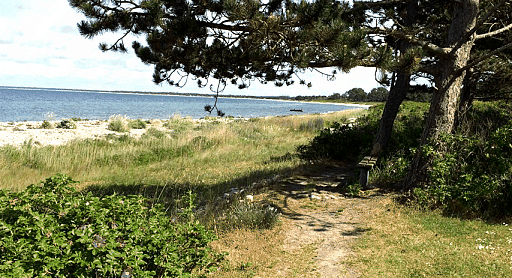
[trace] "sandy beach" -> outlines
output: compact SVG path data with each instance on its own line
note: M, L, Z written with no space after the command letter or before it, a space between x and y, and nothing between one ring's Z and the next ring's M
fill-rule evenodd
M0 122L0 147L10 145L18 147L26 143L29 143L35 146L62 145L74 140L95 139L100 139L104 138L110 134L114 134L121 135L126 134L135 138L139 138L150 128L168 132L170 130L163 125L167 120L154 119L147 121L146 129L130 129L126 132L116 132L108 129L109 124L109 120L91 120L74 122L76 125L76 129L70 129L56 128L46 129L42 128L43 121L6 122ZM198 124L209 121L208 119L201 119L183 118L179 117L175 120L186 121L190 121L197 125ZM217 121L224 121L226 122L243 120L244 122L249 118L211 118ZM61 121L50 121L54 128Z
M82 121L76 122L77 129L65 129L59 128L45 129L41 128L43 121L21 122L16 122L12 123L0 122L0 146L10 145L17 146L23 145L26 142L32 142L30 143L37 146L58 145L65 144L73 140L80 140L89 138L94 139L99 139L111 134L124 134L108 130L109 121L96 121ZM125 133L138 138L142 134L147 130L141 129L133 129ZM162 122L158 120L153 120L146 128L154 127L159 129L162 128ZM50 122L55 126L59 122Z
M148 121L146 129L132 129L123 133L108 130L109 120L88 120L75 122L77 129L71 129L55 128L46 129L42 127L43 121L4 122L0 122L0 147L10 145L17 147L27 143L37 146L62 145L74 140L93 139L101 139L111 134L127 134L133 137L138 138L145 133L148 128L154 128L164 131L170 131L163 125L166 120L153 119ZM248 120L248 118L216 118L214 119L228 122L235 120ZM197 124L208 120L202 119L180 118L183 120L189 120ZM50 121L54 128L60 121ZM358 108L354 106L354 110L361 107L360 104ZM333 113L344 112L338 111ZM307 114L303 114L305 117Z

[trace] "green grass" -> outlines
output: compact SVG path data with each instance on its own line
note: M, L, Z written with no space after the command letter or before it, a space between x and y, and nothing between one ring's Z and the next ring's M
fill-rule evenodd
M200 206L217 205L216 198L233 187L246 187L277 174L285 176L301 170L302 162L293 155L297 146L306 143L316 134L321 122L326 123L346 118L352 118L361 114L349 112L324 115L295 116L253 119L248 121L236 120L229 122L214 118L198 123L177 116L163 123L165 131L157 130L149 125L141 139L135 139L125 134L112 136L99 140L75 141L62 146L35 147L30 142L20 147L7 146L0 148L0 188L18 191L58 173L66 174L79 181L79 188L91 191L97 195L118 194L137 194L163 201L167 206L190 189L197 193ZM367 224L369 230L355 246L356 256L348 263L362 272L365 277L512 277L512 227L502 223L493 224L477 220L463 220L444 216L437 212L422 211L397 205L387 200L371 208L372 217ZM243 258L243 268L256 269L260 266L251 262L268 260L267 245L272 238L285 236L276 232L280 230L249 232L242 229L230 231L221 239L227 243L239 236L238 245L259 246L254 255L263 259ZM240 204L226 214L231 221L243 219L242 228L261 228L276 221L267 207ZM278 247L273 247L277 252L282 250ZM341 207L337 213L343 213ZM297 267L306 267L297 263Z
M372 229L356 247L357 258L350 261L351 265L361 269L365 277L512 277L512 229L508 224L502 223L493 224L477 220L462 220L457 218L445 217L438 212L422 211L411 208L398 207L389 203L373 211L378 216L368 225Z
M163 123L167 129L161 132L149 126L144 135L139 139L132 138L128 135L113 135L101 140L90 140L74 141L62 146L36 147L29 143L25 144L21 147L8 146L0 148L0 188L20 190L58 172L68 175L81 182L81 186L100 185L104 187L125 185L130 186L139 185L210 188L224 189L224 187L245 186L275 173L292 170L302 163L289 153L294 153L297 145L305 143L317 132L314 128L305 129L299 127L321 117L324 122L338 120L342 117L353 117L353 112L336 114L280 117L247 121L237 120L229 122L217 119L195 123L189 119L175 117Z

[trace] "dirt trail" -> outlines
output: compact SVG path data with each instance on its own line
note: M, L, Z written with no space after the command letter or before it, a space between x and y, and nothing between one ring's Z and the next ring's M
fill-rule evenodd
M289 178L279 183L274 191L258 197L265 198L278 205L281 210L283 223L287 228L286 235L284 241L283 250L291 255L301 253L304 248L315 245L314 260L316 265L310 273L291 273L282 269L273 277L359 277L360 273L342 262L355 255L351 249L356 239L371 229L367 225L368 219L372 217L372 206L379 199L388 197L376 190L367 191L364 198L350 198L340 193L350 177L354 175L354 169L337 167L332 167L315 173Z

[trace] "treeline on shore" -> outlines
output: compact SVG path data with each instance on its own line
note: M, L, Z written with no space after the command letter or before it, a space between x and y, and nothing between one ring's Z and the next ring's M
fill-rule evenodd
M155 92L133 91L103 91L110 93L161 95L193 96L200 97L212 97L235 98L263 99L280 100L309 101L349 102L386 102L390 91L384 87L377 87L368 92L361 88L353 88L343 93L335 92L331 95L327 96L321 95L301 96L303 95L293 96L287 96L283 95L279 96L261 96L239 95L221 95L211 94L191 93L169 92ZM433 88L426 85L416 85L409 88L407 96L407 100L422 102L429 102L433 89ZM75 89L49 88L39 88L42 89L68 91L85 91L96 92L99 90ZM15 87L21 89L36 89L33 87Z

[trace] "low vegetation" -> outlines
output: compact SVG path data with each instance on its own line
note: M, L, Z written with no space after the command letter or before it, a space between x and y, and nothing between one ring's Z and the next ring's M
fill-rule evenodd
M512 155L512 106L504 102L478 103L460 121L458 134L445 134L440 143L425 146L421 154L434 158L433 166L429 172L429 182L425 187L416 189L410 197L423 208L432 209L440 209L447 214L466 217L500 218L512 215L512 208L509 204L512 197L512 163L509 159ZM366 116L358 118L357 122L353 124L338 122L331 123L329 127L324 129L307 144L298 147L298 152L301 158L312 161L327 160L356 161L369 154L378 126L379 115L382 113L383 105L377 105L372 107ZM371 182L380 186L392 188L404 178L419 142L428 108L426 103L407 102L402 105L394 125L394 132L390 140L389 145L379 162L376 170L372 172Z
M183 202L185 206L181 213L174 218L169 218L163 206L139 195L132 196L112 195L99 197L79 192L71 185L75 182L65 175L55 175L36 185L31 185L25 190L18 192L9 192L1 191L0 200L1 237L0 270L5 277L158 277L186 277L193 273L204 273L213 268L222 260L223 254L213 252L207 245L215 238L210 232L192 218L193 196L190 192Z
M67 119L60 121L56 126L56 128L69 129L76 129L77 127L75 121L71 119ZM44 123L44 122L42 123L46 126L50 126L49 125Z
M512 247L512 231L508 221L502 222L488 222L477 219L466 220L458 218L443 216L441 211L422 210L417 207L407 207L387 199L372 206L372 217L367 224L371 229L354 247L357 256L348 260L347 265L356 269L363 273L363 277L510 277L512 273L511 265Z
M112 131L119 132L126 132L127 130L127 118L120 115L116 115L111 117L110 116L109 122L108 129Z
M177 117L149 126L139 140L126 134L112 135L102 139L75 141L62 146L50 146L38 147L28 142L21 147L7 146L0 148L0 183L3 189L1 213L3 240L0 245L1 250L13 250L2 254L2 272L20 276L40 276L46 273L55 276L118 276L131 271L138 277L174 276L205 273L221 260L222 250L211 252L205 247L214 237L207 231L213 229L217 234L240 229L270 229L278 223L278 210L269 204L257 202L230 202L241 197L248 188L275 175L288 175L300 170L302 163L293 153L297 146L304 143L328 122L359 115L365 111L354 111L324 115L294 116L245 120L239 119L228 120L213 118L199 122ZM187 204L181 200L189 193L197 194L196 202ZM68 176L81 182L73 184ZM156 242L170 245L155 247ZM111 123L124 120L116 117ZM25 243L14 248L19 241Z
M269 255L279 257L285 227L279 226L279 208L268 202L253 202L243 196L249 192L256 192L270 177L285 177L300 173L307 165L330 162L351 166L369 152L383 105L375 105L367 111L318 115L261 118L248 120L209 118L198 122L176 116L160 123L137 120L132 126L146 129L139 140L125 134L111 135L102 139L75 141L63 146L36 147L28 142L20 147L8 146L0 148L1 216L3 222L2 259L2 270L21 276L49 273L74 276L82 270L85 276L119 276L126 272L137 273L137 277L171 276L180 273L200 276L220 267L214 274L219 277L251 277L260 271L267 274L272 265L265 261ZM511 215L510 202L512 115L510 105L504 102L477 103L458 126L467 132L444 136L447 156L437 156L438 145L427 145L423 154L435 157L429 185L418 189L408 195L396 194L397 199L376 199L364 237L354 245L357 255L346 263L368 277L464 276L479 277L511 276L510 255L512 237L507 218ZM420 136L428 105L424 103L406 102L401 107L388 148L371 174L369 182L386 192L393 191L406 174ZM157 239L161 242L195 242L194 253L183 257L165 257L164 252L181 247L170 244L162 251L140 246L152 246ZM229 249L246 248L253 253L232 262L222 260ZM366 196L355 182L340 188L347 197ZM64 269L65 259L93 267L83 268L78 264ZM121 247L119 239L131 243L132 253ZM124 119L111 119L111 123L120 120L127 129L130 123ZM28 250L39 245L36 257ZM314 247L309 251L301 254L314 257ZM24 235L19 238L9 237L6 233ZM128 234L138 230L140 237ZM81 182L74 183L68 176ZM27 244L16 245L21 240Z
M371 229L356 246L357 258L350 260L349 265L361 271L365 277L464 277L507 277L512 275L511 261L512 239L510 224L512 193L512 165L510 159L512 155L512 106L509 102L476 102L471 110L460 121L457 134L445 134L439 144L429 144L423 150L423 155L434 157L433 167L429 172L429 183L409 194L397 194L394 203L388 199L372 208L373 217L368 225ZM358 119L355 124L333 123L306 144L298 148L299 155L306 160L314 161L337 160L353 162L368 154L372 143L371 137L377 132L378 116L382 113L383 105L373 106L367 115ZM371 172L370 183L382 189L397 189L398 184L405 176L418 144L427 110L428 104L407 102L402 105L394 126L394 132L388 148L379 161L376 169ZM339 151L328 149L334 143L343 148ZM444 155L439 155L441 147Z

